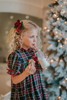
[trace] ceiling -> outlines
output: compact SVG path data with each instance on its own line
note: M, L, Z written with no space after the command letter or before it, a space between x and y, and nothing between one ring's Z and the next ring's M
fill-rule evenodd
M28 19L33 21L34 22L39 25L40 28L42 28L43 21L42 17L43 19L43 8L48 6L46 5L52 1L50 0L46 0L48 1L42 0L0 0L0 61L1 63L4 59L4 62L8 54L8 44L6 43L9 32L12 27L14 27L14 23L15 23L17 19L23 20L21 19L25 19L29 18ZM12 19L9 18L11 17Z

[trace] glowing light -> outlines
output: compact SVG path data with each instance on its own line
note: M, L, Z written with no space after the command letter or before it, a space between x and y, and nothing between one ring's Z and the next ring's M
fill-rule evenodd
M25 16L26 19L30 19L29 18L28 14L27 16Z
M65 84L65 81L62 82Z
M67 78L64 79L67 81Z
M50 46L52 47L52 43Z
M60 18L57 18L57 20L60 20Z
M65 24L67 24L67 21L65 21Z
M11 15L10 18L11 19L13 19L15 17Z
M59 86L59 89L61 89L61 86Z
M58 31L56 31L56 34L58 34Z
M60 42L60 40L57 41Z
M49 28L47 31L50 32Z
M61 48L64 46L60 45Z
M52 58L50 62L53 63L54 60Z
M48 27L44 27L45 31L47 28Z
M63 43L66 44L66 41Z
M46 67L45 69L47 69Z
M55 18L58 16L55 14L52 16Z
M67 41L67 38L66 39Z
M62 12L64 15L65 11L65 10L63 10Z
M55 60L58 61L58 59Z
M61 62L63 62L62 58L60 61Z
M58 38L58 35L55 36Z
M61 96L57 97L59 98L59 100L61 99Z

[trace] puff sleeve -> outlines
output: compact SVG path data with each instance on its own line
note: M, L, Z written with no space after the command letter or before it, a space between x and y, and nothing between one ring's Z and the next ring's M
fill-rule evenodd
M17 54L13 52L14 53L11 53L8 57L8 70L7 68L8 72L7 73L11 75L16 75L20 74L21 61L19 56L17 55L19 54Z

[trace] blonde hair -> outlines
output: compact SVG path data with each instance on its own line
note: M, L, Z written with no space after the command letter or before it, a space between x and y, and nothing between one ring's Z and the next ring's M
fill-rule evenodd
M35 45L39 48L41 43L42 43L41 39L40 38L40 29L38 25L33 22L29 20L21 20L21 23L22 21L24 25L24 29L21 29L20 31L20 35L16 34L16 29L14 28L11 29L9 34L8 37L9 49L9 53L13 52L18 48L16 47L20 46L20 44L18 38L19 36L24 37L22 36L28 34L28 30L29 31L32 29L37 29L38 35L37 44Z

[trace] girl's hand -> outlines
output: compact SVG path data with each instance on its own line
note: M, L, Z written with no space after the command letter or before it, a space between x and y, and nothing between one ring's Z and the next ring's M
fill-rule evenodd
M34 74L36 70L35 65L36 64L32 63L28 65L25 70L28 75Z
M49 60L47 55L45 53L46 62L47 60L50 64L50 60Z

